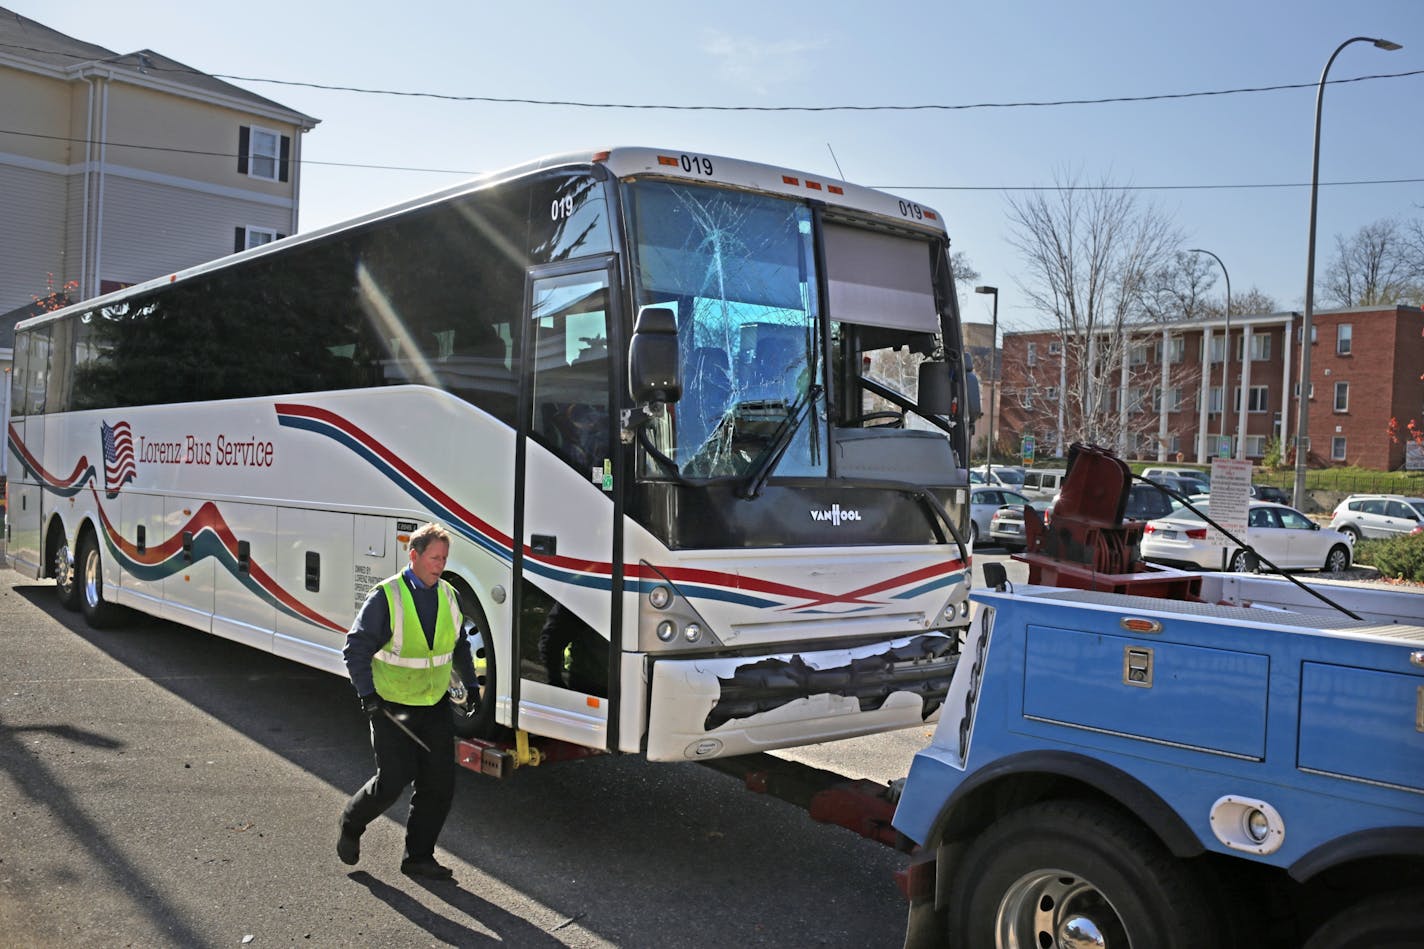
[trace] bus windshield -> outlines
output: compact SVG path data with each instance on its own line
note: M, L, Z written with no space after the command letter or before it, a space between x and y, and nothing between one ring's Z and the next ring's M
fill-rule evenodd
M740 478L756 473L786 449L776 466L778 474L825 475L823 377L811 208L792 200L713 187L641 181L631 186L638 306L668 307L677 313L683 394L653 435L660 450L675 461L682 476L694 478Z

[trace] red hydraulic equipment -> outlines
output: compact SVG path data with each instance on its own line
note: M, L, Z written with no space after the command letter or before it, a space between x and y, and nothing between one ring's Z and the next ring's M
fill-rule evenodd
M1029 583L1191 601L1200 600L1201 575L1147 566L1139 556L1144 523L1123 519L1132 478L1129 467L1107 449L1074 443L1069 450L1066 477L1048 524L1034 508L1024 507L1026 550L1019 558L1029 565Z

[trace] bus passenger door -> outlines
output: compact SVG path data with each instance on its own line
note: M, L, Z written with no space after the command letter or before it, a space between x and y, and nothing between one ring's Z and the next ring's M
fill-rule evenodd
M516 514L523 554L516 562L516 647L519 672L516 727L592 747L607 747L610 710L608 683L612 605L613 542L612 453L614 427L610 412L611 375L610 362L611 263L590 270L586 262L580 270L569 264L532 269L526 298L529 306L523 336L522 416L515 491Z

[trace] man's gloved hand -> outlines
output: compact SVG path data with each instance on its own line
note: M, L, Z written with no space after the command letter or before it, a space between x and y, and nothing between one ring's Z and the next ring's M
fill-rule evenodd
M383 707L383 703L380 697L376 692L360 697L361 706L363 710L369 718L373 720L381 714Z

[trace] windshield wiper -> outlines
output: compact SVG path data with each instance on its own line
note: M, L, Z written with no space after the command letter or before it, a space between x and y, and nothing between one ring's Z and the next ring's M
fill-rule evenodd
M821 385L813 384L799 396L778 428L757 466L750 474L740 492L742 498L751 499L758 496L776 465L784 454L807 414L819 398L822 391Z

